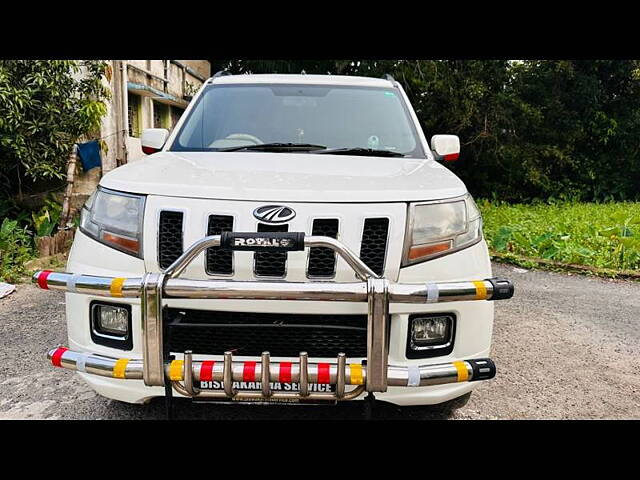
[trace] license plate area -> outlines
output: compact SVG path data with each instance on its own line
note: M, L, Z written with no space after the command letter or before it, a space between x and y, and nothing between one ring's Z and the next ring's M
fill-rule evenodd
M240 403L263 404L321 404L325 405L338 403L335 399L320 400L316 398L314 399L307 399L293 396L288 398L279 398L275 397L263 398L206 399L193 400L199 402L208 403L235 404ZM273 393L287 393L294 394L299 393L299 383L270 382L270 386ZM195 387L205 392L223 392L223 382L217 381L201 381L196 383ZM236 382L233 382L233 388L239 392L255 392L261 390L261 382ZM336 389L334 384L308 384L309 393L335 393Z
M299 383L270 382L271 391L275 393L288 392L295 393L299 393ZM233 388L239 391L260 391L262 387L261 382L237 382L233 382ZM196 388L207 391L223 391L223 382L217 381L196 382ZM311 393L335 393L335 385L329 384L308 384L308 391Z

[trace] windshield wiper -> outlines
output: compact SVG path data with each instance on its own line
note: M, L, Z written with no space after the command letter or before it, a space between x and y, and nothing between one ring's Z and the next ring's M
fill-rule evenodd
M404 157L405 155L400 153L388 150L377 149L373 149L357 147L353 147L351 148L339 148L319 150L312 152L319 154L350 155L372 156L395 157Z
M270 143L260 144L221 148L215 151L242 151L246 150L265 151L272 151L276 152L281 151L308 151L325 150L326 146L312 144L300 143L285 143L276 142Z

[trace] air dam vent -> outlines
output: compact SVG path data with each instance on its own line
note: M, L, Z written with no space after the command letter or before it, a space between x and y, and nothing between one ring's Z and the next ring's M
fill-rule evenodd
M183 252L183 212L161 211L159 218L158 245L158 261L160 268L165 269L169 267Z
M171 353L192 350L194 354L213 355L221 355L226 351L233 351L235 355L260 356L262 352L267 351L274 357L297 357L301 351L306 351L310 357L323 358L334 358L343 351L348 357L367 357L367 315L292 314L210 311L187 309L167 308L166 315L169 331L168 340Z

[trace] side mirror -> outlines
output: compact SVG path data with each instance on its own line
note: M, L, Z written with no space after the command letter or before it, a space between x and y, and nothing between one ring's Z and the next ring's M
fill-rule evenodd
M161 150L165 143L169 135L168 129L158 128L152 128L150 129L144 129L142 133L141 140L142 151L146 154L151 154Z
M434 135L431 139L431 148L436 160L441 161L454 161L459 158L460 148L460 144L459 137L455 135Z

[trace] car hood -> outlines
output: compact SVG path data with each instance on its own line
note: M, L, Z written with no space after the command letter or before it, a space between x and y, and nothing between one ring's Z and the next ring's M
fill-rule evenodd
M113 170L104 176L100 183L104 187L126 192L167 196L235 200L286 202L364 202L414 201L455 197L466 193L466 187L453 173L435 161L387 157L376 157L297 153L245 152L160 152L140 160L129 163Z

